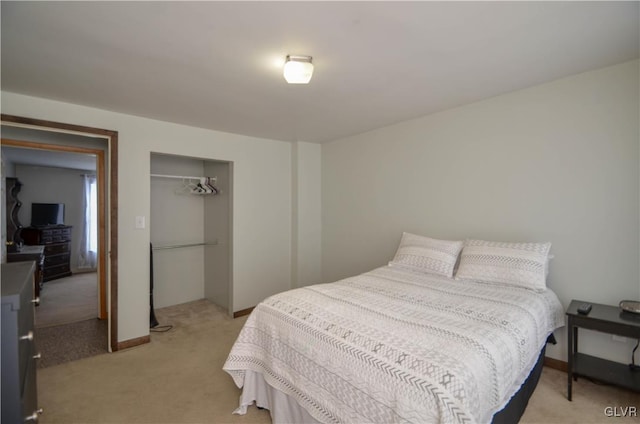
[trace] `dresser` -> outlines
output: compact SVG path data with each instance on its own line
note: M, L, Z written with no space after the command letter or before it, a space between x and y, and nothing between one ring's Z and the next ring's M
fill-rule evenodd
M44 246L43 279L44 282L71 275L70 263L72 230L71 226L58 225L60 226L38 227L27 227L22 229L21 236L26 245L40 245Z
M34 274L36 266L34 261L24 262L6 263L1 265L1 303L2 307L1 316L1 400L2 404L1 413L1 423L14 424L28 422L37 422L42 410L38 408L37 398L36 375L38 353L36 353L34 335L34 306L39 300L33 296Z

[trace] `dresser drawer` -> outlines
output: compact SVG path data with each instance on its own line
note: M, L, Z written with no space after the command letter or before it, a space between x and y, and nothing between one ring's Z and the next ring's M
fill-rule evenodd
M44 281L47 281L55 277L62 276L71 275L70 267L71 266L67 263L62 264L50 267L46 267L44 270Z
M34 291L33 284L25 284L20 294L20 309L17 315L18 351L18 364L19 374L21 377L25 375L29 359L33 355L34 347L34 305L33 301L34 297ZM25 337L24 341L19 339ZM31 338L26 338L31 334ZM22 389L23 380L20 388Z
M71 239L71 228L53 228L49 229L42 229L42 238L48 237L57 240L66 241Z
M53 255L63 253L69 253L70 251L70 243L66 242L64 243L59 243L46 245L44 250L45 256L48 255Z
M36 360L31 357L28 365L26 371L23 390L22 389L21 406L22 413L21 417L25 418L31 416L35 413L37 414L38 405L37 398L36 368L37 368Z
M70 253L65 253L61 254L49 255L45 257L44 264L45 268L51 267L53 266L62 264L67 263L70 261Z
M66 228L61 230L58 236L64 241L71 241L71 228Z
M35 351L34 347L35 329L31 327L27 329L18 329L18 366L19 374L21 377L21 390L24 383L23 375L25 375L28 364ZM19 318L19 322L23 322L20 316ZM27 315L21 313L18 315ZM24 336L25 339L21 340ZM31 337L28 339L25 337Z
M40 244L45 244L45 245L54 243L58 243L70 241L70 237L68 237L64 235L42 235L40 239Z
M62 235L57 235L53 236L53 243L56 243L69 241L69 240L66 236Z
M21 332L18 334L22 337L27 335L31 330L34 338L27 340L27 339L19 341L19 355L18 353L20 376L21 376L20 387L23 392L25 384L27 379L22 377L27 375L30 367L34 368L33 367L34 357L36 351L35 346L35 329L32 329L26 332Z
M42 235L41 240L41 244L45 244L45 245L54 243L58 243L70 241L70 237L63 235L58 234L56 235Z
M37 380L36 376L37 368L33 357L35 352L34 325L33 281L35 268L34 261L26 262L2 263L2 283L0 287L2 294L1 336L2 340L0 357L2 364L1 373L2 390L0 390L2 407L0 409L2 423L23 423L26 417L33 416L37 411Z
M20 233L26 245L45 245L54 243L69 242L72 240L72 226L62 226L60 227L51 227L43 228L31 227L23 228Z

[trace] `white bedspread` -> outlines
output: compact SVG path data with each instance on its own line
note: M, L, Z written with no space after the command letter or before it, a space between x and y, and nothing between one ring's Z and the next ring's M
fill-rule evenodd
M368 423L395 423L404 422L427 423L486 423L505 405L526 379L550 333L564 324L564 311L555 294L550 290L540 293L522 288L455 280L415 273L394 267L382 267L367 273L329 284L322 284L293 290L270 297L256 307L248 319L232 349L223 368L232 376L237 386L242 388L246 369L261 373L268 384L293 398L316 419L322 422Z

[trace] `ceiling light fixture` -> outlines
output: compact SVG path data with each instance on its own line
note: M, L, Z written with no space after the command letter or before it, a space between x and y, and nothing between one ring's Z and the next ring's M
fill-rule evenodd
M287 55L284 67L284 77L287 82L291 84L306 84L310 81L313 71L312 57L310 56Z

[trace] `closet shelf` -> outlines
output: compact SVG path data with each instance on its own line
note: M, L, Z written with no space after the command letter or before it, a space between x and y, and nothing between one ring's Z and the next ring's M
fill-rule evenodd
M151 177L175 179L179 179L182 180L182 187L175 192L178 194L215 195L220 194L221 190L216 187L217 177L199 176L184 176L176 175L154 174L150 174Z

